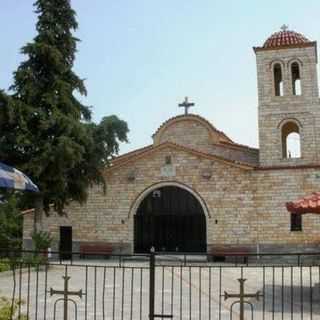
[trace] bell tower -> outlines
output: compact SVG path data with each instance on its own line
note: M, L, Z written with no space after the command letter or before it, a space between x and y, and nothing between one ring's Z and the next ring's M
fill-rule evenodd
M320 139L319 135L320 125L320 105L317 74L317 43L309 40L301 34L287 29L287 26L283 26L280 31L273 34L265 41L262 47L254 47L257 65L258 101L258 111L260 162L261 167L276 166L307 165L319 163Z

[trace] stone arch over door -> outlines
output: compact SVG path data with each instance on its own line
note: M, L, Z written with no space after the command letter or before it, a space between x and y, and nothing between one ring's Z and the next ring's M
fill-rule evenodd
M160 183L152 186L144 191L138 198L133 208L134 232L134 251L137 253L144 253L149 252L151 247L155 247L156 251L177 252L206 252L207 240L207 223L206 219L207 209L200 200L199 196L196 197L194 192L190 192L187 186L176 183Z

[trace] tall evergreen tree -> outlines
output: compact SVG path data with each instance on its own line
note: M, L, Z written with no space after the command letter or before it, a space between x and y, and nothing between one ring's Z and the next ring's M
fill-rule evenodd
M47 210L52 202L60 212L70 199L82 202L86 200L88 187L93 183L103 182L101 171L111 157L118 152L119 142L127 141L128 128L126 123L115 116L106 117L98 125L90 122L91 112L89 107L84 105L73 94L87 95L83 80L78 77L73 70L73 66L75 58L77 39L72 35L78 25L69 0L38 0L34 3L38 17L36 28L37 34L33 41L22 48L22 53L28 57L18 68L14 75L14 82L11 88L12 95L0 91L0 159L18 167L28 174L38 185L41 191L38 206L44 205Z

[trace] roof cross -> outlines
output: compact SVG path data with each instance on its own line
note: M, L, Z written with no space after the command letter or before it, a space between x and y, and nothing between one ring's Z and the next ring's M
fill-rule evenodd
M188 110L189 108L194 106L195 104L191 102L188 101L188 97L185 97L185 99L181 104L180 102L179 107L184 107L185 109L185 115L188 115Z
M280 29L284 32L288 30L289 26L285 24L283 24Z

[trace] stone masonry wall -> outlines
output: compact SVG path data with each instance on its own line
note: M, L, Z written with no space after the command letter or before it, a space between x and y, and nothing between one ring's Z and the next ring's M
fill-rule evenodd
M82 206L74 203L67 208L68 217L58 217L54 214L45 220L45 225L58 242L60 225L71 225L73 229L73 238L76 243L90 241L99 241L113 244L116 249L132 253L134 237L132 209L139 195L147 189L161 182L168 184L175 183L186 185L193 190L202 198L208 208L207 225L207 240L209 252L211 246L222 245L249 245L284 246L314 245L319 243L320 217L315 215L307 215L303 217L303 232L290 232L290 216L285 207L285 202L289 201L319 189L320 185L320 174L316 169L284 170L246 170L216 161L210 161L186 152L177 151L173 148L166 148L158 151L129 165L116 169L107 175L108 187L105 195L99 186L92 189L87 203ZM164 165L166 155L171 155L176 175L169 178L161 176L161 169ZM24 230L24 238L29 239L32 225L32 214L25 215ZM203 170L212 170L212 177L208 179L202 176ZM128 175L134 169L136 177L134 181L128 181Z
M263 166L301 164L306 164L315 163L319 157L320 147L319 143L320 135L320 113L319 95L317 75L317 59L315 47L307 47L305 48L295 48L276 50L266 50L256 52L257 60L258 89L259 107L259 133L260 155L260 164ZM297 159L293 162L289 159L283 159L282 155L281 132L281 124L290 119L294 119L301 124L300 128L301 148L301 158ZM295 61L299 63L300 69L302 93L299 97L292 94L291 63ZM275 96L274 89L273 67L275 63L279 63L282 67L283 86L284 96Z
M181 145L205 152L207 152L211 149L212 143L209 130L201 123L199 121L186 119L175 123L167 128L161 135L159 143L170 142L176 143Z
M216 155L232 160L236 160L242 162L246 162L251 164L258 165L259 159L258 160L259 153L257 149L242 147L236 145L234 146L229 146L225 144L219 144L219 134L212 131L209 132L208 128L196 119L187 119L175 123L162 132L159 143L170 142L174 143L207 153Z
M290 231L290 215L286 209L285 203L309 194L320 189L320 169L289 169L283 170L259 170L255 172L255 184L256 188L254 198L255 205L256 209L258 242L272 244L320 244L320 238L319 233L320 227L320 216L309 214L303 216L302 231Z
M260 141L264 143L260 149L260 164L263 166L274 166L285 165L283 166L314 164L319 162L319 147L316 142L319 140L318 133L320 131L318 125L319 118L317 117L317 113L305 112L285 112L283 113L275 113L266 115L261 119L260 126ZM285 121L290 121L290 119L297 119L299 124L301 156L300 158L284 158L282 152L282 135L281 128Z
M228 159L242 162L252 164L250 165L258 166L259 164L259 151L256 149L249 148L243 147L234 147L230 146L220 145L217 144L212 146L210 152L211 154L220 156L221 157Z
M58 217L54 214L45 220L48 229L58 241L59 225L73 225L73 241L101 241L126 246L130 245L132 251L133 235L133 214L130 210L138 196L147 188L162 181L173 182L187 185L202 197L208 208L210 215L207 219L208 237L208 244L221 243L251 242L255 236L248 233L248 225L250 221L250 217L253 213L251 173L242 169L226 165L219 162L214 162L183 152L178 152L171 148L167 148L134 163L127 167L119 168L107 176L107 192L105 196L99 188L92 189L87 203L82 206L74 204L67 208L68 218ZM167 178L161 176L161 169L165 164L166 155L171 155L176 174L174 177ZM32 214L25 215L24 234L25 239L30 238ZM212 169L213 175L210 180L202 177L202 171ZM134 182L128 182L128 176L133 168L137 174ZM243 240L238 240L241 234ZM244 222L239 225L240 220Z

